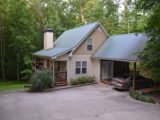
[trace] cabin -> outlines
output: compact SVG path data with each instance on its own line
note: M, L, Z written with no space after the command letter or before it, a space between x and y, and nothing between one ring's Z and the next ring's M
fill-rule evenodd
M129 63L134 63L134 68L133 75L135 75L136 67L136 63L138 60L138 55L134 53L143 51L144 46L148 39L148 38L145 34L139 33L140 34L135 33L125 34L110 36L107 31L100 22L96 22L89 24L85 25L65 31L53 42L54 30L48 27L44 32L44 48L32 54L35 56L35 69L43 69L41 68L50 69L53 73L56 85L65 85L70 84L70 80L78 77L85 76L95 76L97 82L103 82L110 83L112 78L120 74L129 74Z

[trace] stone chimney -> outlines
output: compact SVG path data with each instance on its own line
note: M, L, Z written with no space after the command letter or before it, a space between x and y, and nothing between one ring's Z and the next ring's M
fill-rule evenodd
M53 48L54 45L53 40L53 34L54 36L53 29L51 28L47 28L44 32L44 50L50 49Z

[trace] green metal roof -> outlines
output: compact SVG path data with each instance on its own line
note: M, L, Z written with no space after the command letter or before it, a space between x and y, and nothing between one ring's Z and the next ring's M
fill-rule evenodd
M95 53L92 57L95 58L111 60L126 61L137 61L138 57L135 53L138 52L142 51L146 42L148 39L148 37L144 34L135 34L131 33L133 34L125 34L112 36L107 39L103 44Z
M63 33L54 43L56 47L52 49L46 50L41 50L34 53L33 55L40 56L48 57L52 57L62 54L60 53L65 53L69 51L70 51L81 43L100 23L98 22L93 22L95 23L88 24L83 26L68 30L64 32Z
M59 55L63 53L64 52L66 52L70 50L67 48L52 48L54 49L42 50L39 51L33 54L37 56L50 57L54 57L55 55Z
M76 28L65 31L59 38L55 41L56 47L65 48L72 48L79 44L81 41L82 40L86 37L87 37L88 33L90 33L90 31L91 31L97 26L99 22L96 22L89 24Z

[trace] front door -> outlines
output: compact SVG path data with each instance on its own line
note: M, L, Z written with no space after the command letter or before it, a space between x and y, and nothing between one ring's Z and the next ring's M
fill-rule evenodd
M113 74L113 62L112 61L102 60L101 63L101 80L104 81L111 81Z

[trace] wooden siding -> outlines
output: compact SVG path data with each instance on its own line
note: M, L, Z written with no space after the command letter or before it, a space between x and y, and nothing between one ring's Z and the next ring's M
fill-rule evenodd
M90 37L91 38L93 39L93 50L91 51L87 51L87 42L86 41L87 39L76 49L74 54L77 55L92 55L101 45L108 37L104 31L100 26L96 26L98 27L93 31L89 37L87 37L88 39Z

